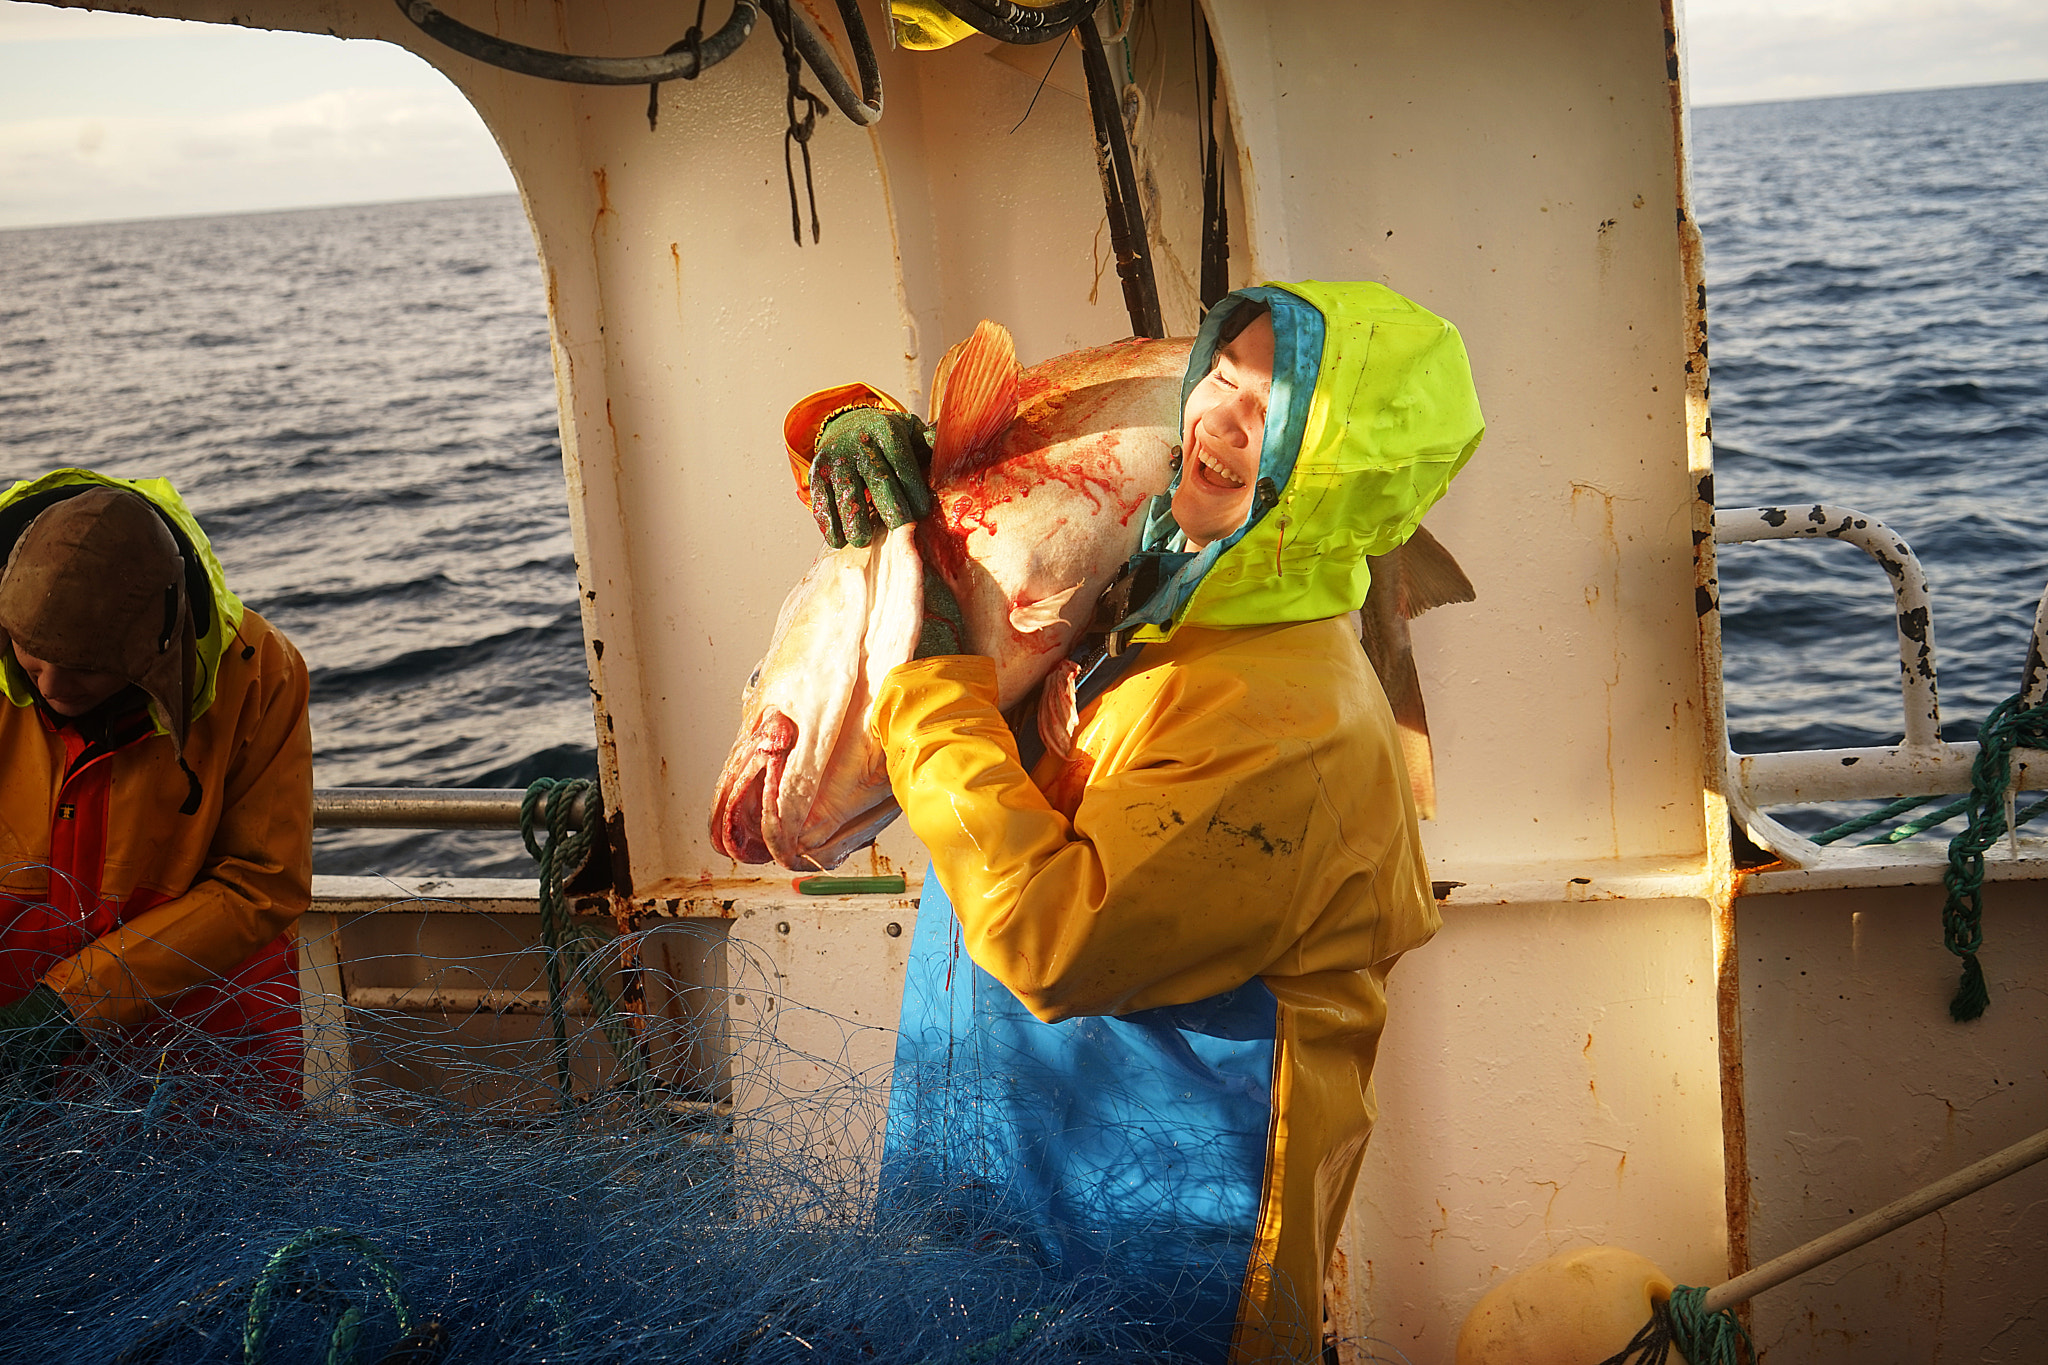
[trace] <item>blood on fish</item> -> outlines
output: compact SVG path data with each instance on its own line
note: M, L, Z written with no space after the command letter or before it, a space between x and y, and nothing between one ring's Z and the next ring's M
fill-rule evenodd
M795 721L778 711L771 709L764 712L758 727L757 747L763 752L773 754L786 754L794 748L798 735L798 728Z
M923 561L934 566L949 584L958 586L968 561L965 545L966 531L949 523L943 504L938 515L928 517L917 523L914 535L916 546Z

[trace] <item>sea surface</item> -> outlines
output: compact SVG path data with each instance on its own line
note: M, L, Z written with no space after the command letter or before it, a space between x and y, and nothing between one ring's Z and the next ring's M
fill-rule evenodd
M510 197L0 232L0 479L75 463L117 474L170 476L206 523L243 598L291 634L311 663L318 784L521 787L538 775L592 775L595 764L539 266L519 204ZM1945 731L1966 738L1987 708L2014 690L2048 565L2048 83L1695 110L1694 201L1708 248L1717 501L1724 507L1828 501L1878 516L1912 543L1932 579ZM1859 550L1827 541L1730 547L1723 556L1727 701L1735 746L1743 751L1888 742L1901 730L1888 580ZM532 866L512 834L327 831L315 845L319 871L526 875Z

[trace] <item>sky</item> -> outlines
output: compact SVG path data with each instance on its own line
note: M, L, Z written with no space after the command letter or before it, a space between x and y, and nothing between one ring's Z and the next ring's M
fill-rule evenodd
M185 23L0 0L0 228L511 192L513 184L488 132L456 90L424 61L390 44ZM1684 11L1691 96L1697 106L2048 79L2048 0L1689 0Z

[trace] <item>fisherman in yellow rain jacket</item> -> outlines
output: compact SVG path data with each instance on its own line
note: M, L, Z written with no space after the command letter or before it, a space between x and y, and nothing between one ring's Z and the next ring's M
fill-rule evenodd
M1106 650L1084 661L1079 732L1067 759L1023 751L997 709L993 662L960 652L957 612L931 574L920 657L890 673L872 713L896 797L932 859L911 956L890 1107L884 1179L890 1188L957 1213L962 1229L992 1229L1058 1273L1148 1285L1129 1305L1160 1351L1196 1361L1319 1360L1323 1282L1376 1112L1371 1078L1392 964L1439 927L1395 725L1347 615L1365 600L1369 558L1401 544L1476 448L1484 425L1456 329L1378 284L1307 283L1239 290L1208 313L1183 386L1183 451L1171 496L1154 509ZM922 510L916 419L878 406L833 414L818 431L810 500L831 534L866 534Z
M310 900L312 762L306 666L290 642L231 593L203 530L166 480L121 480L74 468L19 482L0 496L0 926L0 1103L20 1088L46 1090L67 1058L100 1054L149 1078L208 1079L206 1103L295 1105L302 1090L299 994L292 926Z

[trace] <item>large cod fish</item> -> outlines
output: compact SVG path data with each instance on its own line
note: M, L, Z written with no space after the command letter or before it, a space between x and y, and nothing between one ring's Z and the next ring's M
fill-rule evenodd
M933 514L867 547L823 551L784 602L769 650L743 692L741 730L716 787L711 822L713 845L735 861L827 870L870 841L897 814L881 752L865 735L865 716L884 675L911 658L922 623L922 567L929 563L959 599L971 649L996 661L1000 705L1007 709L1028 695L1067 655L1112 576L1137 548L1146 501L1167 488L1179 432L1179 398L1191 340L1132 340L1064 355L1021 371L1007 330L985 321L942 359L934 383Z
M897 814L881 750L866 736L865 716L885 674L911 657L922 625L922 571L929 563L959 598L971 648L997 664L999 704L1006 712L1051 676L1039 709L1039 729L1050 750L1063 753L1073 733L1072 666L1064 662L1104 588L1138 546L1145 503L1168 486L1180 436L1180 386L1192 340L1132 340L1072 353L1021 371L1007 330L986 321L942 359L934 382L933 514L866 547L822 551L782 605L769 650L743 690L741 728L715 789L710 831L715 848L740 863L774 863L795 871L829 870L874 838ZM1423 814L1435 806L1426 726L1405 621L1438 604L1472 600L1472 588L1447 552L1419 528L1411 542L1378 562L1361 623L1365 646L1390 695Z

